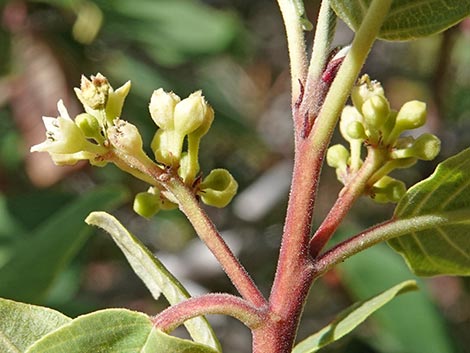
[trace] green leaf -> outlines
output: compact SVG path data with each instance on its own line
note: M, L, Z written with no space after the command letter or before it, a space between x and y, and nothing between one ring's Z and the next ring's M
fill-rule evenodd
M157 329L153 329L151 333L150 338L145 347L149 353L165 353L169 352L176 353L217 353L221 350L216 350L210 347L190 341L182 339L172 336L168 335Z
M416 282L409 280L401 283L368 300L359 302L354 304L349 308L341 312L333 322L316 333L299 343L294 349L292 353L311 353L316 352L321 348L333 342L338 340L350 332L359 325L371 315L398 295L409 291L417 289Z
M130 311L125 309L106 309L79 317L42 338L27 349L25 353L144 353L218 353L209 347L186 340L170 336L154 328L152 322L148 316L142 313Z
M0 296L24 302L39 303L43 300L52 284L59 274L83 245L90 234L90 230L82 220L94 209L110 209L123 200L127 194L119 187L109 187L94 190L82 196L52 215L33 231L29 237L17 242L10 257L0 269Z
M384 353L455 353L452 340L447 329L445 319L437 311L426 285L419 278L415 278L421 290L398 297L378 311L368 320L369 328L364 335L358 336L374 347L373 351ZM354 299L365 298L373 295L381 290L408 279L411 275L409 270L399 255L392 251L384 244L379 244L350 258L338 267L342 281ZM352 231L349 225L348 234Z
M162 292L172 306L191 297L182 285L146 247L133 235L114 217L104 212L93 212L85 219L88 224L97 226L103 229L111 235L113 239L123 252L134 271L142 280L148 288L156 300ZM204 317L197 317L185 322L185 326L193 339L195 341L220 351L220 345L210 325Z
M470 2L459 0L393 0L391 8L379 33L378 37L387 40L408 40L428 36L443 31L448 28L457 23L470 14ZM362 21L372 0L331 0L331 6L340 18L347 23L349 27L355 31L359 28Z
M59 312L48 308L31 305L0 298L0 352L5 353L14 353L23 352L32 344L42 337L56 329L66 324L72 320Z
M410 229L414 219L418 217L435 215L445 217L448 223L438 226L434 225L419 231L411 231L407 234L390 240L389 245L404 257L412 270L418 275L427 276L447 274L452 275L470 275L470 148L440 163L434 173L427 179L410 188L398 205L395 211L395 218L401 220L410 220Z

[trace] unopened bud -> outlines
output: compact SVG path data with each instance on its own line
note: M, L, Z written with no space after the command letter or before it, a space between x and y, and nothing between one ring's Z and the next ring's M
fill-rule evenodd
M401 131L409 130L418 128L425 124L426 120L426 103L415 100L414 101L410 101L404 104L399 111L397 117L396 116L395 128Z
M365 140L367 137L364 127L362 123L358 121L352 121L347 127L346 132L348 136L352 139L359 140Z
M395 159L408 158L415 158L423 160L431 160L435 158L438 154L440 150L440 140L434 135L429 133L425 133L418 137L411 145L412 146L402 149L397 149L391 153L391 157Z
M184 136L194 131L201 126L204 121L206 114L207 108L207 104L204 99L202 95L201 90L193 93L188 97L184 99L176 105L174 112L174 129Z
M149 110L152 118L158 127L168 130L174 128L174 111L177 104L181 101L180 97L172 92L166 92L161 88L153 92L149 106Z
M372 189L374 201L381 203L385 203L389 202L396 203L403 197L406 192L406 187L403 182L388 176L384 176L378 181L374 185Z
M168 166L177 166L181 157L184 135L179 134L176 130L170 130L158 129L153 138L151 144L151 148L154 153L155 157L158 162Z
M133 204L133 208L136 213L145 218L150 218L156 214L160 209L159 195L154 194L149 192L141 192L136 195Z
M97 119L93 116L87 113L83 113L78 115L75 119L75 123L80 129L84 133L85 137L93 139L98 143L102 144L104 141L104 137L102 134L102 129Z
M337 144L330 147L327 152L327 163L329 166L334 168L343 170L347 168L348 158L349 160L350 155L349 151L342 145L341 144Z
M385 97L380 95L375 95L366 100L362 106L362 114L366 125L374 129L380 129L384 124L388 118L390 113L390 107L389 103Z
M362 123L363 119L362 115L359 112L355 107L348 105L344 107L341 115L340 120L339 126L341 134L345 140L349 141L347 142L352 142L353 138L348 134L348 128L351 123L356 122Z
M143 143L142 138L136 126L126 121L122 120L116 120L114 125L108 128L108 137L112 145L117 149L125 154L126 154L138 157L146 156L143 150Z

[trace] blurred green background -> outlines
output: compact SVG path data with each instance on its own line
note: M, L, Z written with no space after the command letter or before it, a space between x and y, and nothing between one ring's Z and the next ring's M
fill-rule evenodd
M137 125L148 145L156 129L146 110L153 90L162 87L183 97L200 88L217 113L211 132L202 140L201 163L204 171L219 167L228 168L240 183L240 192L231 205L224 210L206 209L264 293L268 294L274 272L288 192L292 154L292 129L290 120L288 60L283 26L275 1L259 0L133 0L94 1L54 0L36 1L4 0L0 2L1 16L0 41L0 296L53 307L71 316L106 307L125 307L155 314L167 305L163 300L155 301L130 269L121 253L108 237L85 226L83 219L92 210L110 210L133 232L140 237L195 295L211 291L235 291L215 261L198 240L185 218L178 211L162 212L151 222L140 218L131 211L132 195L147 188L144 184L125 175L112 166L93 168L81 163L73 167L55 167L47 154L29 154L29 147L45 139L41 116L57 116L56 102L62 98L73 115L80 113L80 108L71 88L79 86L80 75L105 74L116 89L130 78L132 86L122 117ZM408 43L377 42L365 69L371 77L382 81L394 109L412 98L428 102L429 122L425 128L442 138L442 152L436 161L419 164L411 170L397 174L409 186L430 174L438 162L470 145L470 21L466 20L444 34ZM351 335L326 348L324 352L431 353L470 353L470 296L468 279L441 277L420 281L421 292L403 295L376 314ZM335 314L359 298L364 299L413 276L398 256L383 244L350 260L314 284L298 336L304 338L333 319ZM337 234L337 240L390 217L394 207L361 199ZM217 315L211 319L227 352L249 352L250 334L240 323ZM316 223L326 214L340 188L332 170L325 168L316 211ZM348 45L353 35L343 24L339 24L335 45ZM315 18L319 1L311 1L306 8L310 18Z

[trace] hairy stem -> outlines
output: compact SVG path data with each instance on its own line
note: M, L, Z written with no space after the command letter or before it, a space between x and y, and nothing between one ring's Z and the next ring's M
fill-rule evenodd
M130 168L151 178L150 185L155 185L159 184L172 193L176 199L181 209L193 226L199 236L216 258L229 278L242 296L251 303L257 307L266 306L266 300L244 268L223 239L210 219L201 207L192 190L186 187L178 176L170 174L151 161L143 160L129 156L118 158L117 154L110 156L115 159L111 161L122 163Z
M330 55L331 43L334 36L336 25L336 16L330 6L330 0L322 0L319 12L316 27L312 51L304 93L300 108L300 112L295 122L295 126L296 136L300 136L305 128L304 121L307 117L310 123L317 116L327 92L329 85L324 85L321 81L321 76L327 65Z
M293 177L280 253L275 277L270 297L270 312L267 323L253 333L253 353L286 353L291 351L304 304L315 273L312 269L313 262L308 250L314 201L320 173L326 149L339 116L355 80L359 73L391 4L391 0L374 0L370 6L362 24L356 35L351 48L336 76L309 137L298 142L295 152ZM286 21L286 29L292 23ZM293 96L293 102L296 102L297 96ZM313 105L317 102L307 102Z
M201 239L215 256L230 279L241 295L252 304L258 307L266 305L266 300L256 286L247 272L225 242L208 216L200 206L192 191L187 188L178 177L173 177L164 184L178 201L181 210L186 216L191 223Z
M294 0L278 0L278 4L284 21L287 37L287 41L289 54L291 73L292 97L292 106L294 106L300 96L301 90L301 85L305 85L305 82L307 74L307 62L304 32L300 19L300 15Z
M155 326L161 330L169 333L188 320L195 317L210 314L221 314L231 316L237 319L243 323L249 328L254 329L262 324L264 315L262 311L256 308L243 299L232 295L216 293L214 294L208 294L198 297L192 298L169 307L154 317L152 320Z
M318 255L334 233L356 200L363 194L367 187L369 179L383 164L384 160L384 151L377 150L369 146L369 153L364 163L361 167L358 172L351 175L349 181L341 191L336 201L326 217L310 241L310 255L314 258Z
M417 216L406 219L393 219L370 228L340 243L330 250L321 255L316 259L313 267L317 277L326 272L338 264L350 257L374 245L409 233L416 232L445 225L452 223L469 222L470 213L467 209L462 211L442 212L429 215Z

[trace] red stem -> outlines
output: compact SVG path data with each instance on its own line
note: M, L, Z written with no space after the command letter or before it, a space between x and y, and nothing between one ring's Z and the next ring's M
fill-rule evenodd
M214 293L192 298L169 307L160 313L152 319L154 326L165 332L169 333L181 325L186 321L195 317L210 314L221 314L231 316L241 321L249 328L254 329L262 323L264 314L262 310L256 308L245 300L241 298L228 294Z
M199 236L216 258L221 265L223 269L241 295L250 302L257 307L263 307L267 305L266 300L241 263L233 253L217 230L215 226L208 216L200 206L194 194L181 180L177 175L173 175L163 170L157 165L147 158L144 160L130 156L123 158L115 153L114 156L121 162L142 173L151 177L155 184L159 184L171 192L176 199L180 207L181 211L185 214Z
M373 148L369 148L369 153L364 163L358 171L358 172L350 176L349 182L341 191L336 201L326 217L310 241L309 247L311 256L315 259L332 236L347 214L356 200L363 194L367 187L367 184L370 178L382 164L383 160L381 153Z
M217 230L215 226L203 209L200 206L192 191L188 189L178 177L173 177L164 184L179 202L180 209L186 216L191 223L200 238L214 255L240 294L244 298L257 307L262 307L268 303L252 279L238 259L233 253Z
M299 141L298 147L295 156L292 186L286 218L284 231L276 273L270 297L270 314L265 324L253 332L253 353L280 352L291 352L304 302L313 279L312 262L308 250L314 201L325 146L315 146L315 142L311 139L304 139Z

